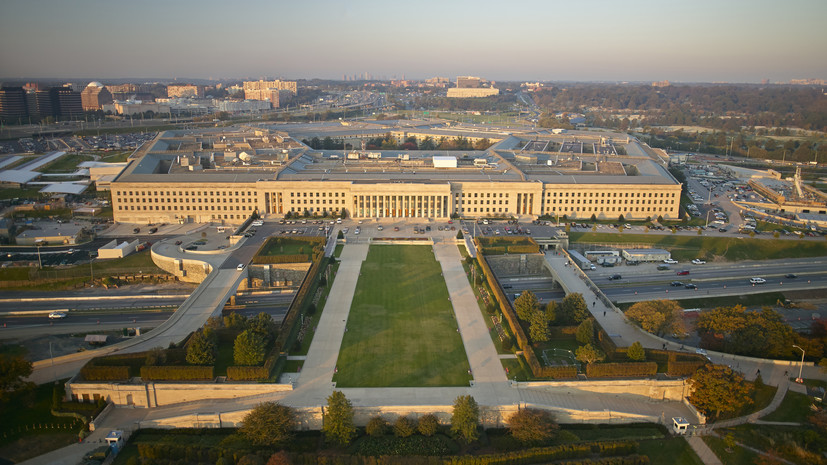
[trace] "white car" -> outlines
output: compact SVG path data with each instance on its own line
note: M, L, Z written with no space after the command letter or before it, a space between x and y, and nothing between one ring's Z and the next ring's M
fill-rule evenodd
M668 264L676 264L680 263L676 260L669 258L671 259L667 259L663 260L663 263Z
M67 313L62 311L54 311L49 313L48 318L51 319L62 319L67 317Z
M240 271L242 271L244 268L244 264L238 264L237 266L237 270Z
M767 281L763 278L758 277L754 277L750 279L750 283L753 284L763 284Z
M699 259L695 258L697 259L694 259L690 262L693 264L699 265L706 264L706 261Z

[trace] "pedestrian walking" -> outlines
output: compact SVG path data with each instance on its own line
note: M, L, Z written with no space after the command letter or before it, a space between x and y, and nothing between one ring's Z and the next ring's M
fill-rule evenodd
M607 312L604 310L603 315L605 317Z

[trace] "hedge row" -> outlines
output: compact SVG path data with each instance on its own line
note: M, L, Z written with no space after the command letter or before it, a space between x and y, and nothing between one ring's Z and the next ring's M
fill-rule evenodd
M501 311L508 323L512 333L516 338L518 346L522 352L532 372L533 376L537 377L541 377L541 371L542 367L537 359L529 342L520 324L517 316L511 304L504 294L501 287L497 281L486 260L483 254L478 254L477 259L496 301L499 305ZM478 238L474 238L478 251L483 249Z
M126 380L130 379L128 366L98 366L86 365L81 370L81 374L86 381L109 381Z
M653 376L657 373L657 363L653 362L631 362L627 363L596 363L588 364L586 368L586 373L589 378L614 377L630 377Z
M508 246L506 250L510 253L539 253L539 246L535 244L536 245L522 245Z
M318 281L318 277L320 273L328 264L329 260L320 254L313 257L313 262L304 279L285 316L280 329L280 333L276 341L277 347L282 348L287 347L287 343L290 339L302 312L305 307L308 300L312 298L310 291Z
M707 363L706 361L677 361L669 360L667 366L667 374L671 376L692 376L696 371Z
M294 255L284 255L262 256L258 256L254 257L253 262L255 264L269 264L292 263L304 263L310 261L310 255L306 254L296 254Z
M214 377L214 367L210 366L143 366L141 369L141 377L144 381L159 380L212 380Z
M227 367L227 379L235 381L261 381L270 379L271 376L281 354L281 346L276 342L271 350L268 354L262 366L231 366Z
M572 379L577 377L577 367L572 365L573 366L541 366L539 370L540 377L555 379Z

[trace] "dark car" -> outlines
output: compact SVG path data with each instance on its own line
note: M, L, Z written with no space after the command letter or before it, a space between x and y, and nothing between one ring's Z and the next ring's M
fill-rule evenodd
M686 284L684 287L687 289L697 289L697 286L694 284L693 284L689 283L691 284Z
M621 275L617 274L616 274L608 277L609 280L618 280L622 279Z
M795 274L790 273L785 275L785 278L792 279L796 279L798 276Z
M674 281L670 283L670 286L675 287L679 287L684 285L685 284L679 281Z
M689 275L690 273L690 271L688 270L681 270L676 273L678 275Z

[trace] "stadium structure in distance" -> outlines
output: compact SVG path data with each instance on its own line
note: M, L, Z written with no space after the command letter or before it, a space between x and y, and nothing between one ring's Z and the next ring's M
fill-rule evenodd
M623 134L588 132L553 133L547 130L508 130L435 124L423 121L386 121L247 125L218 129L165 131L135 153L126 169L111 183L114 220L121 223L206 223L241 224L254 213L266 218L281 218L288 214L315 216L345 214L354 218L530 218L543 215L571 219L617 219L678 218L682 185L666 170L665 162L644 149L639 142ZM384 150L313 150L301 140L330 138L356 147L364 147L367 140L388 135L401 143L413 136L419 141L463 138L472 143L485 139L492 144L487 150L431 151Z

